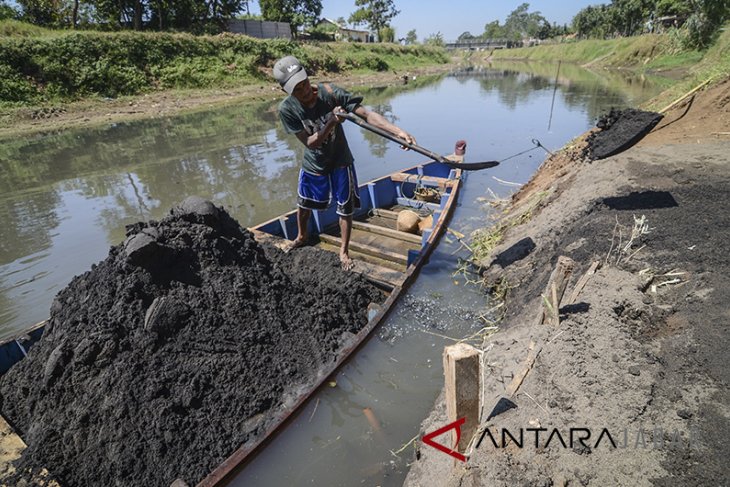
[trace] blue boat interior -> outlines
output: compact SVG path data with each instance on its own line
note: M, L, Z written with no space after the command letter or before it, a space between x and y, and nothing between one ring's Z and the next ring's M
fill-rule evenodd
M31 347L42 337L44 326L37 326L29 331L24 336L15 338L3 343L0 347L0 376L6 372L17 362L26 356Z
M447 165L436 162L431 162L397 173L405 176L399 181L395 181L389 176L358 186L361 205L352 218L356 221L366 221L371 217L373 209L413 208L421 213L426 212L433 215L433 223L437 222L451 195L453 186L442 188L440 200L435 202L427 202L415 199L416 189L420 187L439 187L439 182L423 178L456 179L456 171ZM335 205L331 205L327 210L314 211L309 221L309 235L338 234L339 228ZM260 231L289 240L294 240L297 235L297 222L296 211L292 211L274 220L255 228ZM423 229L420 248L425 247L430 236L432 228ZM417 249L408 249L408 266L419 254Z

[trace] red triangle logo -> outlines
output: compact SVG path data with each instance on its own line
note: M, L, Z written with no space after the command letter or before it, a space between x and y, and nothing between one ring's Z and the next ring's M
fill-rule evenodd
M463 462L466 462L466 457L454 449L448 448L441 444L432 440L434 438L443 434L453 429L456 429L456 441L455 448L458 444L461 436L461 425L465 423L466 418L464 417L441 428L433 432L427 434L423 436L422 441L426 444L439 450Z

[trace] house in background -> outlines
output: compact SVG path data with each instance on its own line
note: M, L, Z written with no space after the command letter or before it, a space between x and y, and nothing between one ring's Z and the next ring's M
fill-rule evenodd
M334 32L334 40L348 42L363 42L365 43L374 41L374 37L369 31L363 30L350 29L342 26L337 22L327 18L323 18L317 23L317 27L329 30L329 27Z

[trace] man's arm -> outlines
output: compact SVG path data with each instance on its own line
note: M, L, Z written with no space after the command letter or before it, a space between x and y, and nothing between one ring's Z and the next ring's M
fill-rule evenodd
M305 129L297 133L296 134L297 138L307 147L310 149L318 149L327 139L333 129L344 120L334 116L330 116L324 126L318 131L310 135ZM338 107L333 110L333 115L338 109L341 111L341 107Z
M354 111L354 113L364 119L369 124L387 131L411 144L416 144L416 139L411 135L395 125L389 122L381 115L375 112L369 110L362 106L358 106Z

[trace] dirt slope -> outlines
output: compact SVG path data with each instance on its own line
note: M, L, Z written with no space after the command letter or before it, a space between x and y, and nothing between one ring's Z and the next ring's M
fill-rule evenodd
M539 197L540 207L528 223L511 228L495 257L531 239L535 247L527 256L513 261L502 259L486 273L490 279L505 279L510 286L503 329L485 343L483 356L489 373L485 380L483 418L492 409L526 359L530 341L543 345L538 358L512 401L516 406L483 422L497 442L486 438L463 464L427 446L420 446L420 460L413 463L406 486L548 485L728 485L730 477L724 452L730 451L730 370L726 367L730 331L727 298L730 293L730 261L727 257L730 237L730 84L728 80L698 94L694 101L669 111L653 132L633 148L609 158L590 163L582 158L585 138L545 163L533 180L514 197L511 216L519 215ZM601 265L570 307L563 301L560 326L535 325L548 279L560 255L571 257L576 263L566 296L594 261ZM441 399L421 430L428 433L447 423ZM587 428L593 435L586 445L570 441L570 428ZM523 430L524 442L500 441L503 429L515 434ZM644 229L629 243L636 219ZM607 429L616 447L606 437L596 446L601 430Z

